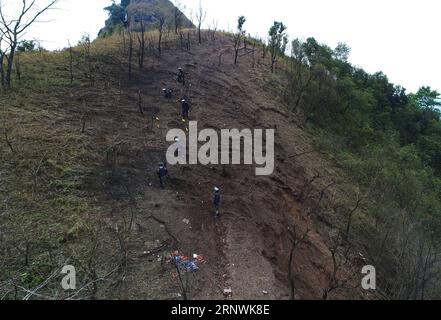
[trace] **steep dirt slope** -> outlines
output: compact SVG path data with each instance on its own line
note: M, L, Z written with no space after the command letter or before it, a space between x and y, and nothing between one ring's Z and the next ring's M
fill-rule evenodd
M222 298L222 288L232 288L234 299L290 299L291 295L288 267L292 245L289 230L296 230L299 236L310 230L305 242L294 251L293 262L296 298L321 298L332 270L331 255L329 249L328 230L316 223L315 212L311 211L311 203L304 204L299 201L305 182L309 180L319 171L325 176L338 176L336 172L327 172L332 166L316 154L307 156L301 160L288 157L312 149L307 135L297 126L296 121L277 100L274 91L264 79L268 69L264 62L253 69L251 55L242 58L238 67L234 66L229 54L223 55L223 62L219 66L219 53L228 51L231 46L230 40L223 37L216 42L195 47L191 53L166 53L152 69L144 72L143 78L137 80L137 84L147 96L146 103L148 111L152 107L160 121L161 130L154 129L155 139L145 139L144 159L135 164L127 158L138 170L149 169L149 178L152 184L144 189L144 198L137 200L142 212L152 212L167 223L180 242L179 247L187 254L200 253L205 255L207 262L195 279L191 294L193 298ZM190 120L198 120L199 130L206 128L220 129L227 128L276 128L276 171L271 177L255 177L253 167L233 166L227 168L227 176L223 175L222 167L189 166L169 168L172 179L165 191L159 190L153 172L158 161L162 159L166 146L164 136L168 129L182 127L179 116L179 105L162 100L160 93L162 87L171 86L178 92L180 87L174 80L172 74L180 65L188 71L191 88L189 94L193 107ZM222 218L216 221L211 217L211 190L216 185L223 189ZM146 261L137 259L133 266L133 281L143 275L139 272ZM338 292L335 297L360 297L357 291ZM133 245L133 255L137 255L144 248ZM137 132L129 129L125 135L139 134L139 126ZM143 213L137 219L137 223L143 224ZM182 223L183 219L191 220L189 225ZM330 184L324 180L323 185Z
M51 95L51 112L35 119L32 126L40 131L40 137L19 140L21 133L15 132L18 150L30 150L35 147L35 162L41 168L39 181L49 181L49 162L39 157L47 150L57 149L60 155L79 148L83 151L75 160L83 173L81 191L82 197L90 203L87 220L106 224L99 237L107 240L97 250L119 250L114 233L129 225L132 230L121 251L125 254L124 271L116 286L98 291L98 298L149 299L182 299L182 293L174 269L166 260L175 248L185 255L202 254L206 260L200 271L185 278L189 285L188 299L222 299L224 288L232 288L234 299L320 299L328 286L333 267L331 251L337 218L325 207L344 190L333 188L333 183L342 174L317 152L308 153L313 147L309 135L303 130L294 116L276 97L283 77L269 74L269 66L257 48L253 59L251 53L240 58L238 67L233 65L230 38L219 34L216 41L206 41L200 46L193 44L191 52L185 52L168 45L160 58L150 57L145 69L135 72L131 81L127 80L127 67L103 55L95 71L98 75L94 87L83 86L67 91L40 92L41 97ZM276 129L276 168L273 176L257 177L251 166L207 166L169 167L170 178L165 190L160 190L155 172L159 161L163 161L168 145L164 138L169 129L185 127L180 118L180 104L163 99L161 89L170 86L175 90L175 100L187 93L192 105L191 120L198 121L199 131L205 128L222 129ZM341 280L356 275L349 287L359 286L360 261L355 253L347 256L346 263L337 274ZM212 191L214 186L222 187L222 217L216 221L212 215ZM329 294L331 298L366 298L359 289L340 289ZM174 74L179 66L186 69L191 86L188 93L176 82ZM67 237L62 241L69 244L83 241L80 233ZM307 237L293 249L293 239L299 241L308 230ZM56 145L54 139L66 136L72 137ZM138 108L138 93L141 93L143 113ZM86 118L84 134L79 132L85 113ZM20 117L10 117L12 123L20 123Z

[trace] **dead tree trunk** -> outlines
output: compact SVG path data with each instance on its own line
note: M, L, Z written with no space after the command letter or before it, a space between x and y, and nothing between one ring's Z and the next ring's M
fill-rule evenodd
M1 86L4 87L5 85L5 81L4 64L4 56L3 52L0 52L0 78Z
M198 10L196 14L196 18L198 23L197 25L198 33L198 37L199 45L203 44L202 43L202 31L201 29L206 17L207 13L202 6L202 2L201 4L200 2Z
M190 32L188 32L187 35L187 51L191 52L189 51L191 51L191 43Z
M9 44L9 50L6 56L7 62L7 66L5 78L5 85L8 89L11 87L13 67L19 40L21 36L25 33L27 29L33 25L41 15L52 7L58 0L51 0L46 6L39 8L35 0L31 1L26 0L22 0L18 11L14 10L19 13L8 20L3 10L5 6L2 2L0 6L0 28L4 36L3 39Z
M15 61L16 68L16 72L17 78L20 82L21 80L21 68L20 59L20 55L17 53Z
M295 300L295 281L293 273L293 269L294 255L296 248L301 244L305 242L307 238L310 231L309 229L307 230L303 236L299 238L297 237L296 228L294 228L294 231L288 229L289 234L292 245L288 266L288 280L290 284L291 298L293 300Z
M128 57L128 68L129 80L133 79L132 78L132 68L133 50L133 35L130 29L129 30L129 40Z
M158 30L159 34L158 45L158 51L160 57L162 50L161 45L162 43L163 31L166 20L166 18L162 16L161 16L157 19L159 19Z
M139 52L139 68L143 70L145 58L145 33L146 29L145 24L143 20L142 19L140 24L141 26L141 35L140 37L138 33Z
M73 83L74 78L73 71L73 49L71 45L70 41L68 42L69 46L69 65L70 81L71 86Z
M360 198L359 198L356 203L355 207L350 211L348 215L348 219L345 233L344 238L347 242L349 239L349 235L352 224L353 217L356 212L359 208L361 204L364 199Z
M140 114L144 114L144 112L142 102L142 95L140 89L138 92L138 106L140 113Z

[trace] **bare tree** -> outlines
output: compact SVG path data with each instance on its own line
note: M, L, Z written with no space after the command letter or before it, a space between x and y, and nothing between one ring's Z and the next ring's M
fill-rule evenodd
M158 43L158 52L160 56L162 51L161 47L163 34L165 22L166 22L166 18L163 16L158 16L158 30L159 34Z
M296 228L295 226L293 230L289 229L288 227L288 232L292 245L290 256L288 264L288 280L290 283L291 299L295 301L295 281L293 273L294 254L298 246L306 242L310 231L308 228L305 233L301 236L300 237L297 233Z
M133 45L134 39L133 34L129 26L128 31L129 38L128 55L128 66L129 80L133 79L132 78L132 68L133 50Z
M141 19L140 23L140 27L141 33L139 34L140 33L137 34L139 47L139 62L138 60L139 67L141 70L144 66L145 56L145 48L146 40L145 35L146 31L146 27L144 19Z
M140 89L138 92L138 106L140 113L140 114L144 114L144 111L142 99L142 94Z
M3 50L2 47L4 36L4 34L2 29L0 29L0 76L1 86L4 87L5 85L5 80L4 65L4 61L6 54L6 53L8 50L9 49Z
M216 33L218 29L218 22L219 24L218 20L213 20L213 26L212 37L212 41L215 41L216 39Z
M80 42L81 45L83 49L84 63L85 68L86 66L86 70L85 74L90 83L91 86L94 86L94 75L92 62L91 49L91 44L90 35L88 34L84 34Z
M21 79L21 69L20 56L19 52L17 52L15 62L15 67L17 79L20 81Z
M190 53L191 49L191 41L190 32L187 32L187 51L189 51Z
M74 78L73 69L73 49L71 44L69 40L68 39L69 51L69 65L70 83L72 86Z
M176 1L174 7L174 13L173 11L174 17L173 15L174 21L174 31L177 36L182 26L183 11L184 9L181 4L180 1Z
M4 83L7 88L11 87L12 74L16 53L20 38L29 27L45 12L54 6L58 0L52 0L44 6L40 8L37 3L37 0L22 0L22 4L17 16L8 19L4 12L4 1L0 0L0 33L3 34L4 41L6 41L9 47L3 58L6 58L7 65Z
M2 87L6 86L5 85L5 81L4 64L4 59L5 55L1 49L0 50L0 82Z
M353 208L348 212L347 221L344 238L344 240L348 241L349 239L349 234L351 229L353 218L355 214L360 207L362 203L365 199L364 197L360 197L359 193L358 195L357 193L357 199L355 204Z
M204 22L206 18L207 13L205 9L203 8L202 3L200 1L198 11L196 12L196 16L198 32L198 36L199 44L202 44L202 38L201 31L202 25Z
M237 33L234 36L234 53L235 51L234 63L236 66L238 58L241 45L242 41L242 38L244 34L243 28L245 21L246 23L246 19L244 16L240 16L238 19Z
M350 290L358 288L359 286L354 286L353 283L357 273L351 273L345 272L351 265L350 256L351 258L351 249L349 245L345 246L342 240L344 238L339 234L332 242L331 246L328 248L330 252L332 261L332 270L328 277L328 282L327 286L323 290L323 300L328 300L331 293L337 290Z

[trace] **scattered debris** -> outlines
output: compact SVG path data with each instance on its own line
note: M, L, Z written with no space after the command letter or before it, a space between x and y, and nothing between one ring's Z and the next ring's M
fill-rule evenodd
M199 270L201 263L202 265L205 261L202 255L194 255L194 259L192 260L187 257L188 256L180 255L179 251L176 251L171 254L171 258L169 262L170 262L177 266L181 271L188 272L195 272Z

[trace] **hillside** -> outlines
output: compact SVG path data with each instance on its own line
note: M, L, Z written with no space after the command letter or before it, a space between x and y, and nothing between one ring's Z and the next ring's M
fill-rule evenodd
M332 267L331 254L328 248L330 228L318 221L314 201L308 201L303 189L307 183L311 196L329 183L328 178L309 187L308 181L317 173L335 177L339 175L330 163L318 154L289 159L293 155L311 150L312 140L280 102L275 103L274 89L265 81L268 61L256 57L254 69L251 55L247 57L236 68L232 63L232 55L225 54L219 66L219 53L230 49L231 39L219 34L216 41L209 40L188 53L170 46L161 59L151 56L144 70L138 70L128 82L125 64L117 60L119 38L100 40L93 44L93 84L89 83L81 70L82 46L75 49L78 64L73 85L69 85L66 69L67 53L36 53L22 58L23 84L31 89L2 94L2 117L8 118L8 132L15 152L11 153L6 144L2 144L2 252L6 253L1 268L2 281L25 271L27 276L23 284L31 287L67 260L82 266L80 279L93 281L91 274L101 277L113 271L109 276L119 290L110 290L106 282L84 291L79 297L152 299L177 298L180 291L171 266L161 259L177 249L187 255L202 254L207 261L197 274L191 277L190 298L223 298L222 289L232 287L234 299L289 299L291 294L288 266L292 242L290 238L294 230L299 237L310 228L308 239L294 251L296 298L320 298ZM277 171L272 177L257 178L250 167L238 166L229 167L225 176L221 167L194 166L170 168L171 178L165 191L158 188L155 170L166 149L165 136L166 130L180 126L179 105L162 99L161 89L166 86L174 87L177 97L183 95L172 74L182 65L189 73L192 88L188 94L194 106L192 116L201 128L277 128ZM222 219L215 221L210 213L211 189L218 184L224 191ZM358 291L336 292L336 297L362 297ZM139 90L142 95L143 115L137 105ZM151 124L152 116L160 118L159 128ZM357 266L355 259L342 274ZM122 254L125 266L119 265Z
M200 46L195 30L186 31L186 46L172 31L165 35L161 54L154 45L147 45L145 65L141 69L134 60L129 65L126 35L115 35L80 44L71 51L25 53L20 58L21 77L15 78L13 89L0 93L1 118L5 120L1 151L0 182L0 296L11 299L25 297L37 287L33 299L225 299L224 289L232 288L232 299L376 299L438 294L436 282L421 289L420 280L426 283L428 271L438 271L431 254L437 240L427 242L423 231L437 226L438 181L426 172L436 152L422 166L415 150L390 143L387 153L371 141L381 142L378 130L357 112L371 116L372 90L355 89L349 76L341 76L347 87L321 65L313 68L301 63L297 75L313 78L303 91L294 81L290 59L280 58L275 73L270 72L271 61L266 46L250 38L235 66L231 35L204 31ZM165 138L167 130L186 127L181 118L178 100L187 95L193 107L190 118L197 121L199 129L252 128L275 128L276 169L272 176L257 177L252 166L168 166L170 177L164 190L160 188L156 171L168 147ZM169 259L175 250L186 256L202 255L205 261L197 272L179 275ZM80 291L61 291L59 271L66 264L76 265ZM362 267L373 263L378 269L379 290L373 292L361 290ZM212 213L212 191L215 185L222 189L221 219L215 220ZM365 85L379 86L384 78L361 74ZM187 89L175 81L179 66L187 72ZM386 110L379 110L373 117L376 126L386 125ZM344 105L335 99L346 98L357 103L357 108L334 111ZM431 217L407 216L408 212L426 212L427 207L435 212ZM162 89L166 87L174 89L172 101L163 98ZM393 114L410 120L413 109L401 106L406 112ZM416 275L409 283L397 270ZM328 62L347 69L346 64L331 58ZM158 35L151 31L149 38L156 44Z

